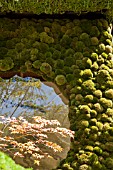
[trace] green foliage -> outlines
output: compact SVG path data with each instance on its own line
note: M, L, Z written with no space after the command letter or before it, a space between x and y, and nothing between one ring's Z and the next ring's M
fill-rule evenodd
M30 168L28 169L27 167L27 169L21 166L16 164L9 156L1 152L0 153L0 169L5 170L26 170L24 169L29 170L33 170Z

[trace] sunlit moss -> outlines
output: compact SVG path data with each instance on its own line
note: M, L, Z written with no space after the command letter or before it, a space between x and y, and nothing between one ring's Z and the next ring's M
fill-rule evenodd
M83 72L82 77L85 79L89 79L93 77L93 74L91 70L89 69L85 69Z
M82 83L82 88L87 91L89 92L93 92L95 89L95 85L93 81L91 80L87 80Z
M104 98L101 98L100 100L100 104L105 108L111 108L112 106L112 101L108 99Z

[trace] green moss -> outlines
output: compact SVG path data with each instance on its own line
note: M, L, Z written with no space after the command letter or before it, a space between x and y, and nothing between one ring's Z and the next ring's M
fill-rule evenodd
M61 70L64 66L64 60L58 59L55 63L55 67L57 68L61 68Z
M85 57L84 59L83 57L83 61L85 69L87 69L91 68L92 64L92 60L91 62L90 58Z
M85 128L84 131L85 134L88 135L89 135L91 130L89 129L91 128Z
M9 57L4 58L6 59L0 60L0 71L7 71L13 68L14 66L13 60Z
M25 45L24 44L20 42L21 43L17 43L15 46L15 48L17 52L21 52L22 50L23 48L24 50Z
M57 50L54 50L53 48L53 53L52 58L55 59L59 59L61 56L61 52Z
M20 71L21 73L25 73L27 71L27 67L24 65L20 67Z
M89 126L89 122L86 120L82 120L81 123L80 123L82 128L87 128Z
M79 170L92 170L92 169L89 165L85 164L81 165L80 164Z
M78 41L76 44L75 50L78 52L83 52L84 48L85 48L85 44L81 41Z
M93 133L97 133L98 131L98 127L96 126L91 126L91 132Z
M97 115L97 111L95 110L91 110L91 112L90 113L92 118L96 117Z
M106 151L111 152L113 152L113 142L107 142L106 141L105 146Z
M101 54L104 59L107 59L108 58L108 54L107 54L104 52Z
M49 47L48 44L40 42L39 45L38 49L39 49L40 52L45 53L48 51L49 51Z
M85 150L89 151L93 151L93 146L89 146L89 145L85 147Z
M110 169L112 169L113 167L113 158L106 158L105 163L106 167Z
M101 113L103 111L103 107L99 104L101 103L96 103L95 105L94 103L94 108L97 112Z
M82 78L83 77L85 79L89 79L93 77L93 74L91 70L89 69L85 69L83 72Z
M49 44L54 43L54 39L52 37L48 36L49 35L45 32L41 32L39 35L40 39L41 42Z
M91 40L91 45L96 46L99 44L99 41L97 37L92 37Z
M42 63L40 67L40 69L43 73L47 74L51 72L52 71L52 67L47 63Z
M99 70L97 77L97 81L98 83L107 82L105 81L109 80L109 78L110 76L108 71L103 69L101 70Z
M90 35L93 37L98 37L100 34L100 32L96 26L92 26L90 31Z
M95 85L93 81L91 80L87 80L82 83L82 88L86 91L91 92L95 91Z
M85 101L89 103L90 102L92 102L94 98L93 95L86 95L85 97Z
M74 60L73 57L66 57L64 60L65 65L68 66L72 66L74 64Z
M39 69L41 65L41 64L40 60L35 60L37 61L34 61L32 65L33 65L34 68Z
M98 63L96 62L94 62L91 67L91 70L96 71L99 69Z
M102 98L102 94L101 90L95 90L93 94L98 98Z
M104 123L103 129L106 131L107 131L111 128L110 127L109 123L105 122L107 123Z
M92 125L96 125L97 121L97 119L95 118L91 118L89 122L91 126Z
M27 69L27 71L31 71L32 67L32 62L30 62L29 60L25 62L25 65Z
M78 59L83 59L83 54L81 52L77 52L73 54L75 55L73 56L75 61Z
M74 80L75 76L72 74L67 74L66 77L67 82L75 81Z
M113 52L113 50L112 46L108 45L106 45L105 48L106 53L108 54Z
M81 114L89 114L90 112L90 108L86 105L80 105L80 110Z
M65 47L66 47L70 46L68 45L71 44L71 38L67 35L63 35L62 39L60 40L60 44Z
M96 53L92 53L91 56L90 56L93 61L97 61L98 57L98 54Z
M110 99L113 99L113 89L110 89L105 91L105 96Z
M99 49L100 53L105 51L105 46L102 42L100 45L99 43Z
M66 50L65 55L66 57L73 56L75 52L72 48L70 48Z
M91 44L90 38L88 34L86 33L82 33L80 36L80 40L83 41L86 46L90 46Z
M96 125L99 129L100 130L104 129L103 128L103 123L99 122L97 122Z
M109 116L113 116L113 109L111 108L107 108L106 114Z
M101 98L99 102L100 102L101 105L105 108L111 108L112 106L112 101L105 98Z
M112 35L107 32L109 31L103 31L103 36L107 39L112 39Z
M57 75L55 79L56 83L61 86L62 85L63 85L67 82L65 76L63 75Z
M75 97L76 100L78 101L82 101L83 100L83 96L81 94L77 94Z

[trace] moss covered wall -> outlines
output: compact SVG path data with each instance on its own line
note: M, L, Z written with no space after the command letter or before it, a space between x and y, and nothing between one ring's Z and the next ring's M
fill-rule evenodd
M23 13L40 14L44 13L49 14L61 14L67 12L71 12L80 15L81 13L94 12L101 11L99 12L103 13L113 20L113 1L111 0L73 0L54 0L56 1L50 0L1 0L0 3L0 12L3 13L14 12L19 13Z
M21 73L30 72L34 73L38 76L41 76L45 80L51 81L56 83L64 94L69 100L70 111L69 116L71 126L70 128L75 131L75 140L72 141L71 148L66 159L62 163L58 169L71 170L113 170L113 104L112 100L113 98L113 67L112 41L111 28L109 23L104 19L89 20L85 19L78 20L78 19L71 20L67 19L62 20L54 19L26 20L28 19L14 19L0 18L0 75L17 71Z

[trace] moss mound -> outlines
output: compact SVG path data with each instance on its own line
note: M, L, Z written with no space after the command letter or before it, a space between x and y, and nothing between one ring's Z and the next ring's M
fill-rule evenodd
M113 60L111 40L112 40L111 27L108 21L104 19L89 20L85 19L78 20L78 19L71 20L67 19L57 20L59 19L41 19L37 20L19 19L15 20L15 19L0 18L0 41L0 74L3 75L12 72L18 72L24 74L24 72L31 72L47 81L51 81L56 83L64 94L69 100L70 114L69 112L70 128L75 131L75 138L71 144L71 148L66 159L62 161L58 169L73 170L112 170L113 148L113 125L112 121L113 117L113 74L112 67L113 69ZM4 81L1 78L0 81ZM96 4L97 7L98 2Z

